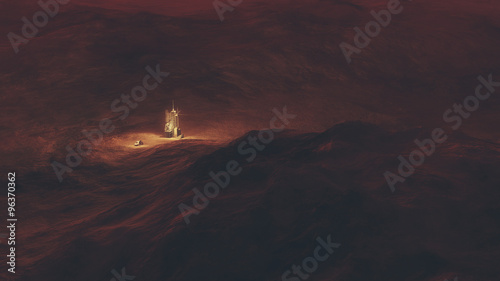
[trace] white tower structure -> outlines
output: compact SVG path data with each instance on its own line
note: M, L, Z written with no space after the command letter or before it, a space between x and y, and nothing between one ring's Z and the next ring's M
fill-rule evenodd
M180 111L176 111L174 105L174 101L172 101L172 109L169 113L169 110L165 110L165 137L168 138L175 138L182 137L180 126L179 115Z

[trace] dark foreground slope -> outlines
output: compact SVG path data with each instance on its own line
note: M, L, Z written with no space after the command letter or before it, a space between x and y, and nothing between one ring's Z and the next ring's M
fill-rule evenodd
M182 13L187 5L160 0L137 1L137 6L124 5L132 1L72 1L15 55L5 35L9 32L20 33L23 15L29 17L39 8L34 0L0 2L2 16L0 50L0 99L3 113L0 117L0 166L3 173L15 169L18 175L17 281L111 280L111 270L124 268L138 280L279 280L283 272L312 254L317 238L329 235L342 246L310 276L310 280L375 280L440 281L457 276L466 281L498 280L499 272L498 144L500 138L498 89L459 129L473 138L456 133L391 194L382 173L397 170L399 154L408 155L414 148L413 139L430 137L427 130L407 128L441 126L443 112L475 91L478 75L500 75L500 4L489 0L402 1L405 10L348 64L338 46L342 42L353 43L354 27L362 27L372 19L370 11L386 8L386 1L245 1L221 23L207 0L205 7ZM122 122L117 120L117 130L59 185L50 165L53 160L64 161L66 144L74 146L82 137L82 129L94 129L102 118L118 119L109 104L142 82L146 66L158 65L172 74ZM228 146L221 144L221 139L232 139L269 121L270 109L286 105L297 118L289 128L324 133L283 133L249 164L235 151L240 139ZM243 171L186 227L177 206L192 201L192 189L210 182L209 172L221 170L233 158L243 163ZM183 129L192 139L135 149L129 147L136 134L162 131L164 111L174 98L181 108ZM363 123L348 123L330 128L343 120L363 120L400 131L393 134ZM0 280L9 279L3 258L0 263ZM178 6L176 13L165 12L167 6ZM9 248L2 238L1 253Z
M247 135L226 146L193 140L162 145L131 153L122 158L86 164L61 187L53 184L53 174L35 173L21 176L23 189L19 194L23 206L31 206L33 210L22 212L19 254L19 280L47 280L56 281L111 280L111 270L126 267L126 274L136 276L136 280L164 281L171 280L208 280L229 281L280 280L283 272L312 254L316 246L315 237L331 237L342 246L312 274L309 280L332 280L439 281L457 276L466 281L489 281L500 275L497 263L500 257L499 235L500 231L499 187L500 181L499 146L455 133L403 184L398 185L395 193L391 193L383 177L383 171L397 169L397 155L406 155L415 148L412 139L428 137L429 133L421 129L391 133L369 124L355 122L341 124L321 133L298 134L291 131L282 133L249 163L237 151L237 146ZM197 215L190 216L191 222L188 226L180 215L178 204L183 202L192 205L193 188L201 189L210 179L208 172L222 170L229 160L235 160L242 164L242 174L231 178L230 184ZM47 195L40 202L41 194Z

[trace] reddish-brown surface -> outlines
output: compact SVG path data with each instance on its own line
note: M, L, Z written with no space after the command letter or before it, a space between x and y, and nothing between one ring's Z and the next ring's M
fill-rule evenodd
M16 171L18 176L18 274L9 274L3 257L0 261L1 280L111 280L111 270L125 268L139 280L281 280L281 273L312 253L315 237L331 233L342 246L337 255L319 267L309 280L412 280L439 281L458 275L461 281L485 281L498 279L500 210L498 206L500 131L499 120L500 89L463 123L459 131L452 133L441 117L444 111L474 92L478 76L491 74L500 81L500 4L494 1L403 1L404 10L348 65L338 46L343 41L353 44L353 27L362 27L371 19L370 10L385 8L386 1L245 1L220 22L211 1L72 1L15 54L6 36L10 32L21 33L21 16L31 17L39 8L34 0L0 2L0 33L5 35L0 42L1 147L1 172ZM239 158L234 140L250 131L268 127L272 109L285 107L298 117L287 127L296 131L281 134L212 202L186 227L176 205L192 200L191 189L207 183L209 171L218 171L227 161ZM446 128L450 138L392 195L382 173L397 168L397 156L415 150L414 138L427 138L434 127ZM93 129L106 117L114 119L117 128L60 184L50 165L52 161L64 162L66 144L73 146L84 137L79 131ZM141 83L146 66L158 64L171 75L122 121L109 109L112 101ZM186 140L165 143L157 139L163 128L163 112L174 99L182 111L181 122ZM146 146L138 149L131 145L138 139L144 139ZM2 257L7 250L6 240L0 240Z

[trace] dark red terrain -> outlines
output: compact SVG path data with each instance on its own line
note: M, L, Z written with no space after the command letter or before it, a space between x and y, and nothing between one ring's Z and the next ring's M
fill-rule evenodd
M6 172L16 171L16 208L19 221L16 231L16 274L7 272L8 241L0 235L0 280L107 281L123 268L138 281L253 281L282 280L282 273L312 254L318 237L332 236L341 246L307 280L442 281L457 278L461 281L498 281L500 253L500 87L454 131L443 119L444 112L474 93L480 75L500 82L500 2L486 0L402 1L403 10L348 64L338 45L343 41L353 45L354 27L362 27L372 19L369 11L385 9L387 2L366 0L262 1L245 0L220 21L210 0L166 1L71 0L16 54L6 36L10 31L21 35L22 19L41 9L35 1L5 1L1 1L0 48L0 92L2 111L0 121L2 186L7 186ZM242 171L187 225L178 209L179 203L192 204L193 188L201 188L211 180L209 172L223 171L230 160L241 162ZM429 138L434 128L443 128L448 137L404 183L398 183L394 194L389 188L383 172L397 172L399 155L407 156L417 147L413 140ZM102 118L110 118L116 126L60 183L50 163L65 162L67 144L73 147L84 138L81 131L97 129ZM170 75L122 120L110 108L111 102L141 83L147 66L159 66ZM296 116L251 162L238 153L238 145L268 126L274 110L284 108ZM181 123L186 139L171 141L159 138L163 130L164 110L169 108L173 99L181 110ZM6 191L0 191L0 219L7 219ZM140 148L132 145L139 138L146 144Z

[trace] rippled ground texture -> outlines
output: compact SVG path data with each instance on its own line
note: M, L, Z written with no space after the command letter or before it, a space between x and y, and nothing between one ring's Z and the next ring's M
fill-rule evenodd
M498 278L500 220L499 197L500 176L499 89L453 132L442 116L445 111L474 93L478 75L500 77L500 5L493 1L402 1L403 11L348 64L338 45L343 41L353 45L354 27L362 27L372 19L370 11L384 9L386 1L244 1L220 21L210 1L71 1L15 54L6 36L10 31L21 35L22 19L41 9L35 1L0 2L1 34L5 35L0 42L1 148L1 172L17 171L17 274L8 273L4 257L0 261L1 280L110 280L122 267L137 280L163 281L178 280L281 280L281 274L314 253L316 238L330 235L342 246L311 275L308 280L371 280L440 281L458 276L459 280L489 281ZM386 170L397 172L399 154L406 156L417 147L413 140L429 138L436 127L445 128L448 138L393 194L382 175ZM201 188L210 181L209 172L221 171L231 159L241 163L242 171L186 226L178 208L179 203L192 204L193 188ZM80 131L96 129L103 118L110 118L117 129L105 137L60 184L50 164L54 161L65 163L66 145L73 147L84 137ZM297 117L251 162L238 153L238 145L269 125L274 110L285 107ZM110 109L111 102L141 83L148 66L157 66L171 74L122 120ZM181 111L181 123L186 139L173 141L158 138L163 129L164 112L174 98ZM2 257L8 251L6 240L0 237ZM140 148L132 145L139 138L146 144ZM8 202L3 191L1 201Z

